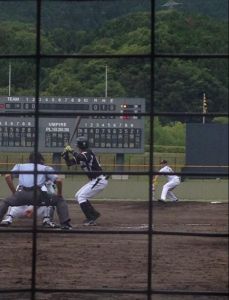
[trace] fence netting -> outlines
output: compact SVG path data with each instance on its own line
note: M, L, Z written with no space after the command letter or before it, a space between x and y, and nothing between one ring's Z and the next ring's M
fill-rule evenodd
M147 53L122 54L116 53L72 53L68 54L62 53L45 53L42 47L42 23L44 10L46 3L56 5L67 1L46 1L38 0L36 1L23 1L26 2L35 2L36 28L36 39L34 43L35 50L33 54L8 54L0 55L0 59L15 60L33 60L35 64L35 85L34 89L35 103L35 110L31 113L4 113L3 116L9 118L17 116L26 117L33 117L35 121L35 136L34 151L38 153L39 145L38 135L39 131L39 120L44 115L39 109L39 100L41 92L41 85L42 67L43 61L50 60L50 66L52 61L59 60L98 60L104 59L108 62L117 60L128 61L132 60L137 63L143 61L148 61L150 66L147 72L150 95L146 112L142 113L135 112L134 116L147 118L149 122L149 155L134 167L130 157L129 164L125 169L117 170L117 166L116 162L108 166L107 174L111 176L116 175L139 176L146 176L148 179L148 196L147 203L148 207L147 228L130 230L129 229L83 230L75 228L69 232L61 231L56 231L55 235L67 234L70 236L80 235L97 236L107 235L114 236L133 236L146 238L147 242L147 264L145 288L140 288L134 289L128 288L124 289L104 287L105 288L76 288L72 289L60 288L54 286L51 288L43 288L39 286L37 275L37 240L40 233L44 234L48 236L54 232L51 230L42 230L37 227L37 218L34 217L32 229L14 228L1 229L0 234L15 234L22 235L30 232L32 241L31 280L31 284L30 288L0 288L0 298L7 299L15 299L13 298L35 300L39 296L42 300L45 295L59 295L61 299L85 299L85 294L92 297L87 299L157 299L158 294L165 299L176 299L176 296L191 296L198 297L198 299L217 299L228 296L228 292L215 291L214 289L206 291L166 290L155 289L152 284L152 280L154 276L154 260L157 259L152 252L155 238L159 236L168 237L166 236L195 237L205 239L211 238L228 239L228 234L224 232L218 232L192 231L186 232L162 230L158 230L154 228L154 204L152 190L152 180L155 175L160 175L154 167L162 157L157 158L155 163L154 150L154 124L155 118L161 117L165 119L174 118L195 118L200 120L204 117L227 116L227 113L215 113L164 111L158 111L155 107L155 85L158 79L155 70L155 65L158 60L178 60L176 59L199 61L207 59L228 59L228 54L206 53L164 53L158 52L155 46L156 40L155 32L156 22L156 1L147 1L150 17L150 51ZM193 171L183 173L180 167L180 162L177 163L174 158L175 172L176 175L187 177L192 176L196 178L210 177L211 178L220 177L226 179L228 178L228 173L209 172ZM57 174L69 176L78 176L83 174L80 170L69 170L63 168ZM85 0L68 1L72 3L88 2L87 10L90 10L90 5L97 3L104 4L113 1L105 0L95 0L85 1ZM56 113L59 117L74 116L78 116L77 112L72 111L68 115L65 111L64 115L60 112ZM7 167L1 165L1 175L5 175L9 168L7 160ZM115 114L111 112L105 115L113 118L114 114L121 117L123 113ZM126 1L112 0L119 6L123 5ZM103 117L103 114L93 114L85 112L83 116L90 115ZM51 113L46 115L51 117L56 114ZM127 117L134 115L127 112ZM13 1L15 4L23 0ZM35 177L39 174L35 171ZM66 256L68 250L66 244Z

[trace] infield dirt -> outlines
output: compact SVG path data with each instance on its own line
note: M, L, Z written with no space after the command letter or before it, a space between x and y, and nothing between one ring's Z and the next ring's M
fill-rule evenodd
M148 282L148 236L147 232L148 224L148 202L110 201L93 201L94 207L102 213L95 227L82 227L84 217L78 206L74 202L69 202L70 215L72 219L73 231L66 233L57 229L49 230L43 229L38 219L38 228L36 250L36 273L35 282L37 290L36 295L36 300L71 300L75 299L92 300L118 299L123 300L147 300L146 293L131 294L117 293L97 293L93 292L83 293L48 293L48 289L122 289L134 291L146 291ZM155 232L152 237L152 291L175 291L228 292L228 237L193 236L184 235L180 233L228 233L228 203L185 202L171 203L164 205L153 201L153 228ZM0 279L0 289L31 289L32 252L33 246L32 232L12 232L13 229L32 229L32 219L22 219L16 220L10 228L0 228L1 250ZM170 295L154 294L151 299L162 300L174 299L185 300L199 299L226 300L228 296L212 296ZM25 291L8 294L0 293L0 300L24 300L31 299L30 293ZM170 234L179 231L178 235ZM45 288L44 292L38 291Z

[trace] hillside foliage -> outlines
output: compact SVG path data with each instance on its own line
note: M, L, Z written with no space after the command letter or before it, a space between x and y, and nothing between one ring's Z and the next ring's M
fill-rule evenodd
M43 9L41 35L41 53L47 55L70 54L104 54L127 55L142 54L146 57L94 58L41 58L40 73L40 95L55 96L103 97L105 86L105 66L108 71L108 97L142 97L146 99L148 108L152 100L154 101L154 108L156 112L202 112L202 97L204 92L208 97L208 112L223 112L228 111L228 60L224 58L187 59L179 58L156 58L153 63L154 71L153 85L154 89L153 99L151 93L152 83L150 79L152 65L148 56L151 50L151 25L148 1L132 1L131 7L123 0L121 7L116 4L90 7L85 3L73 14L68 10L68 15L63 22L64 2L54 6L55 1L46 4ZM214 18L193 13L179 10L158 10L156 14L155 29L155 53L185 54L228 54L228 23L222 18ZM1 5L0 24L0 54L34 55L36 51L35 5L31 2L25 11L22 10L22 3L17 2L14 10L26 15L25 21L18 19L9 18L9 11L13 12L12 6L4 1ZM15 58L10 61L12 70L11 87L11 95L34 95L36 75L36 61L32 58ZM0 63L0 95L8 95L8 85L9 59L1 58ZM74 26L72 19L76 12L80 15ZM85 14L85 7L89 15L82 23L78 23ZM74 6L74 0L67 3Z

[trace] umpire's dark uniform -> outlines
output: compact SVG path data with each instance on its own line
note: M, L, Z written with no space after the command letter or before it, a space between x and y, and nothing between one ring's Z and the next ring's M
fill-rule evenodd
M10 206L34 205L41 206L57 206L57 212L61 226L61 229L71 229L68 207L66 202L62 196L62 182L58 178L56 174L49 174L46 172L54 172L54 169L43 164L44 160L41 154L37 152L37 156L35 160L35 155L35 154L31 152L29 159L29 163L21 164L16 164L11 171L14 172L19 172L19 182L20 189L17 192L13 183L13 179L12 174L6 174L5 178L8 185L13 194L1 201L0 206L0 222ZM57 188L57 195L50 195L46 192L42 191L41 188L47 180L47 178L53 182L56 182ZM36 185L34 181L34 175L32 174L20 173L21 172L34 172L35 168L35 162L36 160L37 166L37 171L45 173L41 174L37 174Z

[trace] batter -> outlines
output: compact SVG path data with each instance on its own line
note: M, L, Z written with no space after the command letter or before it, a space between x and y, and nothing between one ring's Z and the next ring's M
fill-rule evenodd
M76 152L69 146L67 146L62 154L62 156L68 166L79 164L81 168L86 174L89 180L89 182L79 189L75 195L75 200L79 203L80 207L86 218L83 225L90 226L96 225L96 219L100 218L100 213L93 207L89 200L100 192L105 189L108 184L108 176L104 175L103 171L93 151L89 147L88 139L82 136L77 138L76 144L80 152Z

